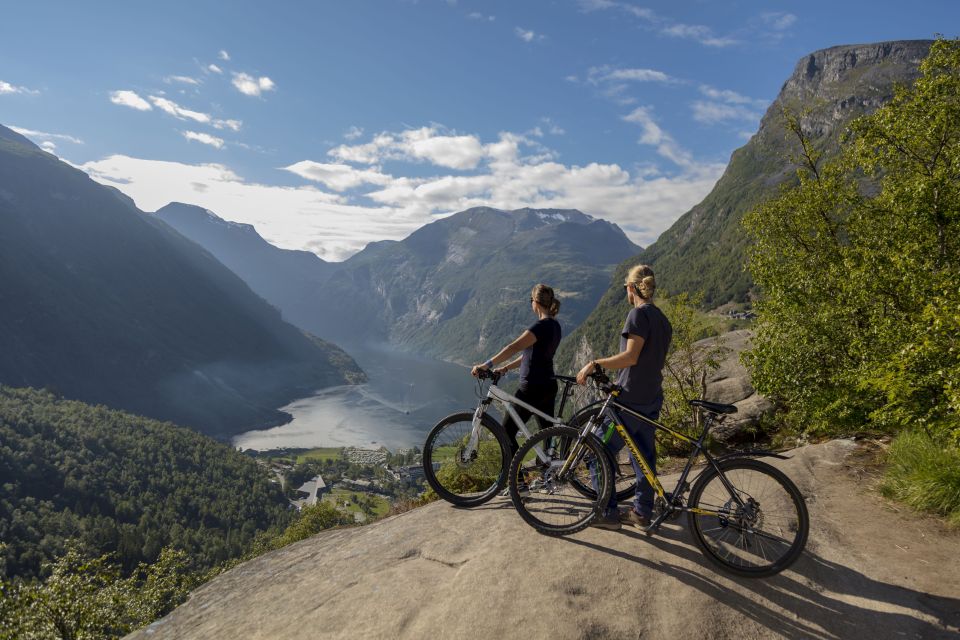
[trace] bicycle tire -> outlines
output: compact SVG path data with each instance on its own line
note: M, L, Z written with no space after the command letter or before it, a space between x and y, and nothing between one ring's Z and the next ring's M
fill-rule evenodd
M469 461L463 461L461 455L463 448L471 434L474 414L469 411L446 416L432 428L425 442L423 454L423 469L428 484L441 499L461 507L471 507L481 505L495 496L504 489L510 461L510 447L508 439L501 426L495 419L486 414L481 417L480 453Z
M614 488L617 502L628 500L635 496L637 483L636 472L630 460L630 453L624 445L615 457L607 448L608 460L614 475ZM569 424L580 431L587 420L600 412L601 406L590 406L574 414ZM588 485L574 484L587 498L595 495L593 488Z
M809 531L809 516L804 499L798 488L784 473L767 463L752 458L742 458L718 463L724 475L747 506L741 507L719 477L716 469L711 465L697 478L691 490L688 507L718 510L727 514L723 516L688 513L689 526L697 545L711 561L725 570L743 577L767 577L781 572L798 559L805 547Z
M525 441L511 462L508 484L513 503L522 519L542 534L554 536L566 535L584 529L609 502L612 489L612 473L604 445L595 437L591 435L583 442L587 450L576 468L571 471L573 475L595 473L598 488L593 497L585 496L567 480L558 480L555 476L565 461L566 455L558 452L570 448L566 445L549 450L550 460L546 464L535 456L527 460L536 445L555 438L554 442L575 441L579 436L579 430L565 426L556 426L541 430ZM521 474L529 492L525 495L520 494Z

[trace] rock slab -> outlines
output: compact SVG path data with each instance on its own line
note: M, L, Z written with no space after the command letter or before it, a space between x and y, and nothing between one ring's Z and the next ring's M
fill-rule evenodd
M129 636L137 640L380 638L549 638L553 639L652 638L775 638L836 640L842 638L956 638L960 630L960 538L937 521L895 511L850 472L856 443L846 440L806 446L777 464L795 480L807 499L812 521L808 549L792 568L772 578L759 580L736 578L718 571L696 548L683 520L667 525L651 539L633 528L615 532L592 529L564 538L543 537L521 521L506 497L468 511L439 502L362 527L325 532L232 569L196 591L187 602L165 618Z

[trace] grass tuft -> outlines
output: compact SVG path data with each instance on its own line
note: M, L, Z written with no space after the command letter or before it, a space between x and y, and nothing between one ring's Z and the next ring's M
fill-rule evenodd
M936 440L922 432L905 432L896 438L888 453L889 465L881 489L885 496L901 501L918 510L931 512L945 517L952 526L960 527L960 448L948 443Z

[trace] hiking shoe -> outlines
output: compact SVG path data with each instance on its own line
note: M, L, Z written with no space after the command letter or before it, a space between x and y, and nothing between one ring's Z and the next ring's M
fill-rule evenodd
M590 526L603 529L616 531L621 529L621 522L617 515L605 513L597 515L592 522L591 520Z
M632 507L619 511L619 517L618 519L620 523L631 525L638 528L645 529L649 527L651 523L650 517L637 513Z

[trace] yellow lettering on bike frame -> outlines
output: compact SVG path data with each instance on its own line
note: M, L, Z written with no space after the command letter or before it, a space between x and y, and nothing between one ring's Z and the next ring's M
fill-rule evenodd
M659 496L664 498L665 492L657 477L653 472L645 458L640 452L637 446L622 424L614 424L615 428L640 466L644 476Z

